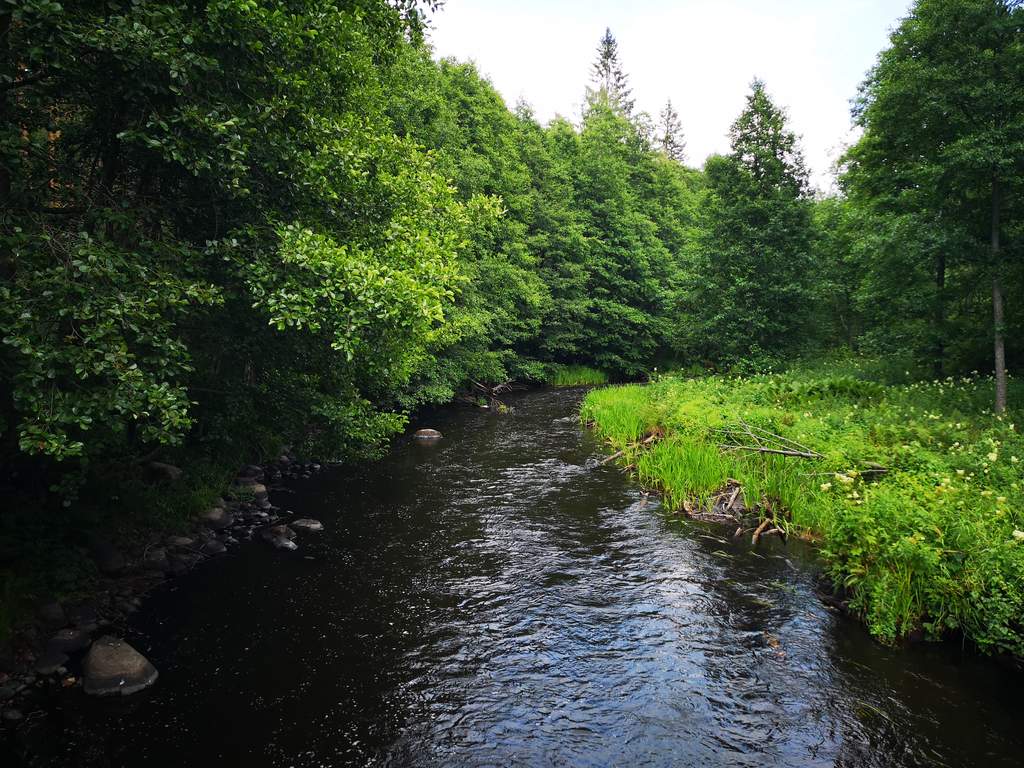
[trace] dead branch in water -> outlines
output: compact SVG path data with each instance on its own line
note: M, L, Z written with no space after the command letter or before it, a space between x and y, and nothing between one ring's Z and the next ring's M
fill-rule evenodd
M657 434L652 434L640 442L631 445L601 460L600 465L604 465L609 463L622 456L630 448L635 448L653 443L660 436Z
M770 523L770 519L766 517L760 524L754 532L752 538L751 542L752 546L756 546L761 535L763 531L767 528Z

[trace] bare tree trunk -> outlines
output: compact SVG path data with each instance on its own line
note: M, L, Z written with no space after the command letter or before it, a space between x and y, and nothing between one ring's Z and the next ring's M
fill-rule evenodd
M992 184L992 213L991 236L992 270L992 293L994 336L995 394L995 413L1004 413L1007 405L1007 379L1003 330L1004 322L1003 294L1001 283L1001 258L999 232L1001 199L998 179L994 178Z

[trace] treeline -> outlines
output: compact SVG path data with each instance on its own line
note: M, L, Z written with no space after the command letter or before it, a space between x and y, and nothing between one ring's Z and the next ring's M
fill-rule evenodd
M0 339L0 452L7 482L76 477L175 454L245 455L287 443L320 457L353 457L402 428L405 413L423 404L448 401L467 381L544 380L558 364L586 364L627 379L661 365L762 368L841 345L946 372L994 369L993 338L1011 360L1021 353L1022 217L1020 194L1024 153L1021 10L998 0L920 0L860 92L856 113L864 136L847 154L841 197L814 198L797 139L763 83L756 80L730 133L731 150L697 170L687 167L680 117L670 102L656 120L636 110L612 33L601 39L582 115L541 126L524 103L511 110L472 64L434 60L424 38L423 10L412 0L323 0L89 1L18 0L0 6Z

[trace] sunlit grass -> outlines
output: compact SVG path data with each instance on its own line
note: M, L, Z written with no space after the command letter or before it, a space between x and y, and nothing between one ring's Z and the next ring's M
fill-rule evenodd
M583 365L568 365L552 364L548 366L546 382L551 386L558 387L587 386L598 386L607 384L608 380L607 374L602 371Z
M991 413L992 380L979 375L885 386L866 380L849 368L841 376L810 372L745 377L663 378L653 384L606 388L589 393L581 413L634 468L641 482L661 490L669 507L705 502L731 479L740 482L747 506L765 501L788 513L790 529L811 533L822 542L822 553L834 582L849 590L852 610L860 612L876 635L891 642L918 628L933 636L960 629L985 648L1024 654L1024 489L1024 443L1020 410L1000 417ZM805 459L722 449L720 428L745 423L807 446L821 458ZM656 433L667 437L650 448L635 446L644 436ZM1024 387L1011 380L1011 403L1024 400Z

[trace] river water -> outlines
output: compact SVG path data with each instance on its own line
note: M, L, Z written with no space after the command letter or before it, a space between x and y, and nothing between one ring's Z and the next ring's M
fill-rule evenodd
M79 766L711 766L1019 766L1024 760L1020 679L946 645L889 650L873 642L859 624L832 613L814 597L815 560L805 549L772 541L754 550L717 529L672 518L615 466L598 466L604 450L574 417L582 392L565 389L515 396L509 417L467 408L441 410L428 422L446 435L436 446L402 439L385 459L353 470L335 469L271 493L275 504L324 521L325 533L301 535L299 552L279 553L258 542L243 545L163 588L134 617L130 638L162 671L154 689L120 701L87 700L79 691L68 692L34 730L35 764Z

